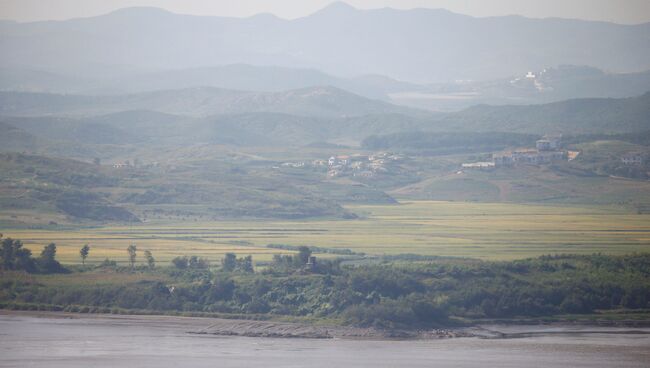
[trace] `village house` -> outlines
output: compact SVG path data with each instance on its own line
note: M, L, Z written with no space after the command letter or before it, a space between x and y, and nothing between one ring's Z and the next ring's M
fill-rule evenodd
M510 154L497 154L493 155L493 163L494 161L496 167L506 166L510 166L514 164L514 160Z
M339 164L344 166L349 164L350 162L350 156L346 155L339 155L341 156L337 156L336 159Z
M551 143L550 141L545 139L541 139L536 141L536 146L537 150L542 151L550 151L551 149Z
M494 166L510 166L516 163L539 164L547 164L555 161L566 160L568 157L567 152L560 150L561 144L561 135L551 135L547 134L543 138L536 141L535 149L523 149L499 153L493 155L493 160Z
M490 169L495 167L495 162L475 162L473 163L464 163L460 166L465 169Z
M375 173L371 171L365 170L366 171L355 172L353 175L353 176L358 177L370 178L374 176L375 174Z
M327 161L323 161L328 167L327 177L332 178L349 176L352 177L360 177L369 178L377 176L380 173L389 173L393 164L398 161L406 159L406 157L388 152L380 152L372 155L366 155L360 154L331 156Z
M281 164L282 167L300 168L301 168L305 166L305 163L303 162L296 162L298 163L290 162L286 162Z
M493 155L493 159L495 166L510 166L516 163L539 164L544 164L562 160L566 160L567 156L566 152L560 151L540 151L531 149L529 150L520 150Z
M536 141L536 149L539 151L551 151L560 149L561 145L561 141L562 135L550 135L546 134L542 139Z
M640 153L630 153L621 157L621 160L623 164L628 165L640 165L644 163L644 156Z

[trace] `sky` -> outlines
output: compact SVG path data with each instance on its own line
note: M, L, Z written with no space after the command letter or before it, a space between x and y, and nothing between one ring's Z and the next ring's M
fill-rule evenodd
M0 19L20 21L58 20L99 15L121 8L139 6L149 6L163 8L176 13L203 15L245 17L261 13L271 13L282 18L293 19L310 14L328 5L333 0L0 0ZM356 8L367 9L389 7L401 9L421 8L444 8L454 12L479 17L506 15L516 14L534 18L557 17L607 21L626 24L634 24L650 22L650 0L344 0Z

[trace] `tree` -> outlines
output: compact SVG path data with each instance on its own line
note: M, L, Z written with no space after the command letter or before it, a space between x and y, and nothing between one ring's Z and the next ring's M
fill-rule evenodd
M56 251L56 245L55 243L51 243L46 246L43 249L40 256L41 260L45 262L51 262L55 261Z
M36 263L32 255L31 250L22 247L22 243L20 241L16 241L18 245L15 250L15 268L29 272L36 272Z
M186 269L188 266L188 259L186 256L180 257L182 256L177 256L179 257L176 257L171 261L174 266L179 269Z
M0 254L2 257L2 261L3 269L8 270L14 269L15 265L15 256L14 251L15 247L14 244L14 240L10 238L6 238L8 239L3 239L2 244L2 249ZM20 241L15 241L18 242Z
M65 270L55 258L56 256L56 247L55 243L51 243L46 246L43 249L38 260L38 264L43 272L48 273L64 272Z
M136 259L137 251L137 247L134 245L132 244L127 247L127 252L129 257L129 261L132 269L134 266Z
M189 265L188 263L189 268L194 269L205 269L209 268L209 262L207 259L195 256L191 256L189 259Z
M1 265L4 270L23 270L29 272L36 272L36 265L31 252L29 249L23 248L23 243L19 240L14 240L10 238L2 239L2 245L0 251ZM0 240L2 237L0 233Z
M309 262L309 259L312 253L310 248L306 246L300 246L298 249L298 259L300 263L300 266L305 265Z
M155 260L152 254L149 250L145 250L144 253L145 258L150 269L154 269L155 265Z
M88 244L86 244L80 249L79 253L82 260L82 265L85 265L85 260L88 256L90 248Z
M173 258L171 262L174 266L179 269L209 269L209 262L207 259L195 256L189 257L185 256Z
M253 263L252 258L250 255L245 257L237 259L237 268L240 272L249 273L254 273Z
M235 270L237 266L237 262L236 255L233 253L226 253L224 258L222 261L222 270L227 272L231 272Z

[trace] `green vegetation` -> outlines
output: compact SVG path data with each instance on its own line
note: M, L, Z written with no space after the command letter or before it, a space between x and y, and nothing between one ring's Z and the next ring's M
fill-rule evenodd
M363 147L372 150L415 150L423 154L436 154L465 153L498 151L510 147L517 147L534 146L538 136L529 134L493 132L479 133L453 133L423 132L414 132L397 133L379 136L370 136L362 142Z
M203 258L195 256L187 257L186 255L181 257L177 257L171 260L171 262L175 268L182 270L189 269L209 269L209 261ZM230 254L226 254L226 258L224 260L228 260Z
M275 254L294 254L302 244L308 246L320 257L351 256L348 251L373 256L408 254L466 257L494 260L511 260L558 253L590 254L599 252L618 255L650 251L650 216L624 206L531 205L527 204L413 201L392 205L356 205L346 207L349 211L359 214L360 218L356 220L319 219L315 220L241 220L198 222L153 221L132 226L112 226L85 228L19 229L3 229L5 236L22 239L26 247L35 253L50 241L57 244L58 256L64 264L80 264L79 249L87 243L93 248L85 264L96 264L107 258L128 266L128 255L124 250L131 244L153 252L159 264L170 262L173 258L194 255L204 258L212 264L218 264L227 252L253 256L256 262L270 262Z
M174 313L284 319L301 318L383 328L404 328L445 326L479 319L546 318L559 315L615 314L628 309L640 314L649 307L650 191L647 163L631 165L620 158L633 151L648 156L648 95L618 100L586 99L534 106L479 106L453 114L431 114L368 100L335 89L317 88L278 93L236 92L207 89L142 93L138 102L127 96L72 96L2 92L0 97L16 114L65 113L72 117L33 116L4 118L0 124L2 149L32 153L0 153L0 224L10 239L3 239L0 307L80 311ZM474 170L460 163L490 160L494 151L533 146L540 134L571 131L564 148L580 152L572 161ZM161 111L124 110L164 107ZM169 114L190 111L196 116ZM89 117L99 111L111 114Z
M647 134L640 134L637 139L632 139L626 135L618 135L614 138L630 139L629 141L615 140L596 140L572 145L571 147L581 152L577 159L573 161L569 167L584 171L593 175L622 177L640 180L646 180L650 178L650 148L646 145L642 145L629 142L632 141L643 141L648 139ZM639 164L626 164L622 162L622 158L629 154L638 155L645 160Z
M489 132L493 131L544 134L548 132L563 132L569 134L593 134L600 133L611 134L630 133L648 131L647 121L650 114L650 92L641 96L621 99L593 98L575 99L540 105L514 106L495 106L481 105L469 108L460 112L443 116L437 123L438 130L449 130L457 129L469 132Z
M68 272L56 259L57 246L53 243L50 243L44 247L38 258L33 258L31 250L24 248L23 243L19 240L15 240L10 238L2 239L1 234L0 237L2 248L0 254L0 261L1 269L5 271L15 270L19 271L23 271L31 273L64 273Z
M85 244L80 250L80 256L82 260L82 265L85 265L85 261L89 254L90 250L90 248L88 244Z
M166 217L203 219L226 218L289 218L322 217L354 217L333 200L314 196L312 186L317 186L319 182L305 183L305 178L288 180L274 176L269 164L261 171L253 166L251 172L219 161L191 163L178 167L172 172L164 172L153 167L144 168L126 167L119 169L71 160L12 153L0 155L0 176L4 179L0 184L0 203L5 210L16 211L34 211L41 215L63 213L77 222L91 220L98 222L138 222L149 217ZM333 193L343 190L333 185Z
M309 250L309 252L313 253L330 254L342 255L357 256L363 256L366 254L352 251L351 249L339 248L327 248L315 246L297 246L285 244L268 244L267 248L278 249L293 251L305 251L305 248Z
M276 256L268 268L254 272L241 264L253 265L249 257L237 259L234 254L223 259L223 268L192 267L154 268L143 266L132 268L104 265L53 278L46 275L26 279L14 271L4 272L0 290L0 305L11 308L24 308L87 311L127 310L154 313L184 312L272 318L303 317L341 321L348 324L381 328L421 328L446 326L482 318L533 318L563 314L589 314L598 310L641 309L650 307L650 255L608 256L601 255L581 256L571 255L542 257L508 262L488 262L466 259L440 259L428 261L401 261L344 266L338 261L310 262L310 249L304 248L294 257Z
M650 130L643 131L632 133L604 134L593 134L571 135L566 135L561 139L567 144L576 144L600 141L617 141L626 142L638 145L646 146L650 146Z

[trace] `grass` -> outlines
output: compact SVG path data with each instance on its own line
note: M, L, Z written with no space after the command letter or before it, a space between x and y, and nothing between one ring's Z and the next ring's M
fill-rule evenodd
M425 255L454 256L494 260L510 260L559 253L589 254L593 253L620 254L650 251L650 215L632 213L621 207L585 207L550 205L499 204L458 202L415 201L392 205L355 205L347 208L363 217L358 220L261 221L234 221L173 223L160 221L131 226L112 226L99 228L57 231L53 230L2 230L3 236L21 239L37 255L44 244L55 242L58 247L58 258L64 263L79 263L78 250L86 243L90 244L91 250L87 263L97 263L108 257L123 264L127 262L126 246L136 244L139 250L149 249L160 264L180 255L199 255L217 263L226 252L234 252L240 256L252 255L255 261L269 261L275 253L292 253L285 250L265 248L267 244L312 245L331 248L347 248L372 255L411 253Z

